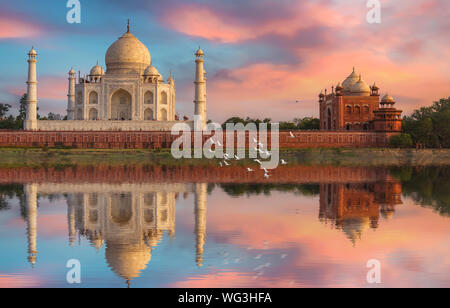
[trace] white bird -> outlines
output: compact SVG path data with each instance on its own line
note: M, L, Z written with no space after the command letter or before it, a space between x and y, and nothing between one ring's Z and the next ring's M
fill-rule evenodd
M258 145L258 146L263 148L264 146L265 145L259 142Z
M253 142L257 143L258 142L257 139L253 138Z
M234 157L236 160L240 160L240 158L236 155L234 155Z
M288 163L283 159L281 159L281 163L282 165L286 165Z
M265 173L264 176L267 180L270 176L268 173Z
M262 164L262 162L258 159L254 159L254 161L260 164Z
M291 130L290 132L290 136L291 138L295 138L295 137L292 132Z
M264 172L267 174L270 172L265 168L263 168Z
M220 141L217 141L217 143L219 146L223 146L222 145Z
M226 163L228 162L224 160L224 164L227 166L231 165L228 163Z
M229 159L229 155L226 153L225 152L224 157L227 159Z
M253 172L254 170L250 168L247 168L248 173L249 172Z
M220 167L224 167L223 166L222 162L219 162Z

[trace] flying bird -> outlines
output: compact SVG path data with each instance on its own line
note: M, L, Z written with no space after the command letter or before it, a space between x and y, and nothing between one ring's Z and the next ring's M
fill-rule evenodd
M290 132L290 136L291 138L295 138L295 137L292 132L291 130Z
M254 170L250 168L247 168L248 173L249 172L253 172Z
M286 165L288 163L283 159L281 159L281 163L282 165Z
M256 159L254 159L254 161L260 164L262 164L262 162L260 160Z

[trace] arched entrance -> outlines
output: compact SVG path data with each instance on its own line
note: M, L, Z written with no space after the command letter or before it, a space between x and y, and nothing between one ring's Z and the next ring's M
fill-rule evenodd
M98 113L97 109L93 108L91 108L89 112L89 120L97 120L98 118Z
M124 90L120 89L113 94L111 98L111 120L132 120L132 98L131 94Z

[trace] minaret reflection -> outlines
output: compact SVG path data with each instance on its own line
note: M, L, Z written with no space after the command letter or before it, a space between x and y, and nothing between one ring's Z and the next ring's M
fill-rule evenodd
M393 180L374 183L352 183L344 184L340 183L320 184L320 206L319 219L326 224L331 222L335 228L342 230L354 245L360 240L363 232L370 228L374 229L378 228L380 215L387 219L391 218L395 211L395 206L402 203L401 196L402 190L401 183Z
M27 229L28 251L28 260L33 267L35 266L38 251L37 250L37 188L35 184L26 184L24 189L26 196L26 217Z
M196 263L198 267L203 267L203 260L204 248L206 237L206 216L207 202L206 198L207 194L207 183L201 183L199 184L195 184L195 211L194 209L195 217L195 223L196 245Z

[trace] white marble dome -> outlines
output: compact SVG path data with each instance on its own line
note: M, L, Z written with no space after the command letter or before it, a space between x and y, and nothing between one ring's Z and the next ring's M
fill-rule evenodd
M105 57L105 61L107 68L107 74L127 74L131 72L142 74L147 67L151 65L151 56L149 51L145 45L131 33L127 32L110 46Z
M104 75L104 69L99 65L94 66L91 70L90 73L91 76L100 76Z
M149 66L145 69L144 74L146 76L159 76L161 75L158 71L154 66L151 65Z
M342 85L344 92L351 92L351 89L354 84L358 82L359 78L358 74L356 72L354 67L353 70L351 74L343 81Z
M370 96L370 88L364 80L360 76L357 82L353 85L352 84L351 90L350 90L352 94L363 96Z

